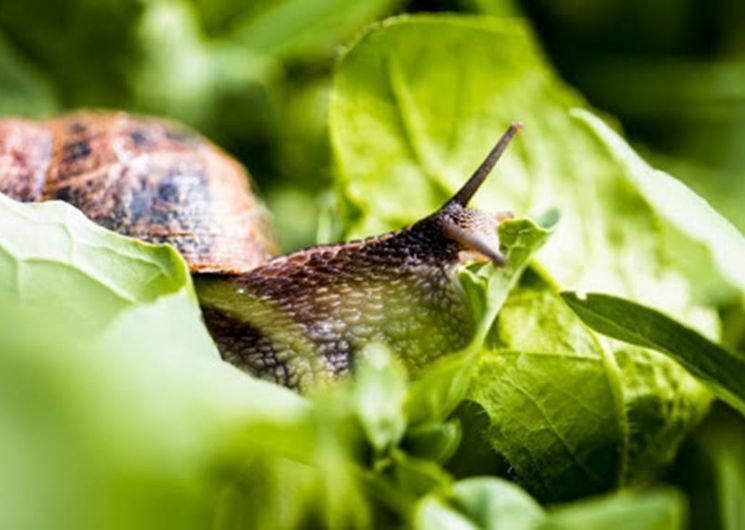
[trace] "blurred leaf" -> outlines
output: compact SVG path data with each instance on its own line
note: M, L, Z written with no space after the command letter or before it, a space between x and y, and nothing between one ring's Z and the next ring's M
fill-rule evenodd
M187 3L176 0L164 0L149 4L138 27L138 36L143 52L143 60L133 72L133 87L138 107L168 114L200 128L214 129L220 102L233 93L244 91L242 102L253 104L253 127L269 117L261 117L268 111L256 100L268 97L263 93L266 85L279 75L280 66L270 57L263 57L228 41L208 38L203 34L197 14ZM242 114L243 109L239 107L232 110Z
M398 449L393 449L388 458L376 462L373 472L368 473L369 486L373 495L386 506L394 511L403 522L413 520L419 499L433 491L437 491L450 485L452 481L451 477L435 462L410 456Z
M679 362L710 387L715 394L745 415L745 359L724 349L690 328L655 310L630 301L604 294L588 294L583 300L574 293L566 292L561 296L581 319L589 326L601 333L622 341L662 352Z
M698 163L692 160L664 155L658 152L653 152L646 156L655 166L661 168L685 182L690 188L710 202L713 207L735 225L741 233L745 233L745 210L741 209L742 199L745 195L745 164L742 169L738 168L724 169Z
M312 194L299 190L293 186L277 186L270 190L266 198L268 207L271 211L277 228L281 248L289 252L312 245L316 240L316 229L318 214L318 207Z
M51 113L58 107L56 96L48 79L35 70L11 45L0 32L0 114L7 114L29 116L40 116Z
M406 428L406 419L403 413L403 405L406 397L407 385L406 372L400 361L396 360L383 345L368 345L360 354L355 378L354 393L358 415L368 438L376 451L380 452L398 444Z
M0 30L15 47L23 52L23 56L52 81L61 103L69 107L88 106L118 106L130 104L129 71L139 58L136 34L137 23L143 7L143 2L122 2L118 0L67 0L63 2L50 2L46 0L3 0L0 12Z
M431 363L411 384L406 403L406 413L411 425L427 425L431 423L437 423L448 417L452 412L464 399L473 376L473 372L476 355L473 351L468 351L445 356Z
M464 516L452 509L445 503L441 500L435 497L426 497L418 504L416 512L413 518L414 523L413 528L417 530L478 530L479 528Z
M743 500L745 496L745 419L735 411L719 404L697 431L694 437L683 450L675 468L673 478L677 484L683 487L690 500L691 506L691 530L743 530L745 526L745 514Z
M337 433L336 420L287 389L251 378L221 360L201 321L186 264L170 246L146 244L103 230L70 206L62 203L20 204L0 196L0 313L0 463L5 471L0 480L0 525L9 528L205 528L235 528L237 524L258 528L293 527L313 519L325 527L345 528L367 526L367 505L359 491L345 431Z
M594 530L600 528L611 530L680 530L684 528L686 509L684 499L677 491L670 489L630 492L595 498L558 506L547 513L526 493L510 482L494 478L476 478L457 482L448 495L430 495L421 500L416 511L415 528L460 528L468 530Z
M333 448L333 462L322 461L324 447L334 441L323 437L313 422L308 403L282 387L251 379L219 360L206 355L192 355L171 340L172 332L195 324L173 313L174 295L126 312L97 341L85 341L56 326L54 317L22 322L4 309L0 332L1 399L0 414L0 461L3 465L0 526L19 529L104 528L203 528L216 521L216 528L233 528L239 522L254 528L292 527L311 514L331 526L345 528L365 518L365 509L355 492L343 446ZM329 511L328 497L343 494L346 504Z
M377 0L362 2L350 2L346 0L281 0L273 2L271 6L265 4L262 9L247 20L242 21L234 37L252 52L284 58L309 58L328 55L329 51L342 40L354 34L360 27L391 11L401 0Z
M340 0L255 0L249 3L232 0L190 0L197 8L209 36L226 36L252 52L284 59L303 60L327 58L333 49L368 23L388 14L400 4L401 0L376 0L364 2L347 2Z
M254 0L251 2L246 2L239 0L190 0L189 3L195 6L203 23L205 31L208 35L212 36L225 34L245 19L254 16L258 13L271 8L278 0Z
M515 16L521 14L521 10L518 6L516 1L512 0L460 0L460 4L468 10L487 15L498 16Z
M452 420L444 423L426 424L409 429L402 444L407 453L418 458L440 462L446 461L454 454L461 442L461 423L457 420Z
M594 530L600 528L610 530L683 530L685 526L686 505L681 495L674 490L660 489L656 490L635 492L583 501L564 506L551 513L549 519L536 528L542 530Z
M467 515L480 529L489 530L530 530L536 528L538 523L544 519L545 515L539 504L526 493L512 483L505 480L494 478L475 478L457 482L453 487L452 502L459 511Z

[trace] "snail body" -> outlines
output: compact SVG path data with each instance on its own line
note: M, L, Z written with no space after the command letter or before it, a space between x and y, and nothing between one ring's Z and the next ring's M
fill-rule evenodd
M520 126L514 123L467 183L438 211L399 231L362 240L310 247L279 258L268 215L251 190L248 175L237 162L201 137L176 124L158 119L134 116L120 112L82 112L42 122L16 119L0 120L0 192L21 201L64 200L76 206L92 220L112 230L148 241L172 243L190 265L206 323L225 360L251 373L291 387L306 388L318 380L337 377L353 370L355 354L367 343L386 342L411 368L421 367L434 357L461 349L471 339L475 327L466 297L455 278L459 267L476 256L503 264L495 227L509 214L480 212L466 206Z

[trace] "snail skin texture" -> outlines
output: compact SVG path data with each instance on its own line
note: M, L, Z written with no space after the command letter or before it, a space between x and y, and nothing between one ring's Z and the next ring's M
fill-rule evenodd
M436 212L398 231L362 240L312 247L275 258L278 248L266 210L252 192L249 176L241 165L205 139L174 122L116 112L80 112L45 121L0 119L0 191L20 201L63 200L75 205L93 221L109 229L147 241L172 243L190 265L207 325L224 359L254 375L302 390L320 380L336 378L353 370L355 353L371 342L384 342L414 370L439 356L463 348L473 336L475 323L455 275L465 262L478 257L503 265L495 228L510 214L481 212L466 206L521 126L514 122L465 185Z

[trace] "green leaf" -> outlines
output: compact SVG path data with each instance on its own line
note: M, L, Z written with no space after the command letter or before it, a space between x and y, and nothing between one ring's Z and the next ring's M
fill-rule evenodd
M662 352L679 362L711 388L716 395L745 414L745 359L724 349L697 332L658 311L630 301L608 295L594 293L586 295L584 299L571 292L564 292L562 297L581 319L589 326L601 333L622 341Z
M467 9L478 13L496 16L517 16L522 12L514 0L459 0L460 4Z
M307 58L327 55L333 46L354 34L360 27L393 10L400 0L378 0L362 2L349 2L345 0L284 0L273 2L251 17L241 22L233 38L239 41L252 52L288 58Z
M471 303L473 315L478 323L476 333L470 347L476 349L480 348L507 296L534 254L543 246L552 232L527 219L516 219L502 222L498 229L500 247L506 259L506 266L497 267L491 263L482 266L478 265L463 269L458 277Z
M512 483L505 480L494 478L475 478L457 482L453 488L452 501L455 506L460 512L465 514L480 528L486 530L530 530L536 528L538 523L545 519L545 513L538 503L525 492Z
M441 500L435 497L425 497L419 504L413 518L413 527L417 530L479 530L479 527L474 524L465 517L448 506Z
M340 446L330 437L328 421L315 424L309 403L282 387L250 378L210 355L189 355L169 339L174 331L193 324L172 313L173 305L159 302L127 311L100 340L90 344L56 324L54 317L19 320L5 304L0 321L0 395L3 405L0 415L0 461L3 467L0 526L11 528L95 529L161 528L166 519L170 528L234 528L239 522L254 528L294 527L309 514L315 514L333 528L364 527L366 508L357 492L345 446ZM159 334L142 325L150 321L160 328ZM147 331L147 339L137 336Z
M402 444L405 451L415 457L440 462L445 462L453 455L460 445L462 433L460 423L457 419L442 423L437 423L415 426L408 430Z
M485 438L510 464L515 478L533 494L543 501L566 500L625 485L651 482L672 459L686 435L708 409L709 395L684 369L653 352L618 348L613 350L582 323L542 279L529 271L504 305L479 361L469 397L483 408L490 419Z
M41 116L56 110L58 104L50 81L34 70L31 66L7 41L1 30L0 32L0 115L6 114L30 116Z
M556 207L562 218L550 241L537 256L543 267L565 288L586 290L601 289L665 309L697 325L711 326L712 316L694 308L682 265L674 260L669 234L661 227L659 211L627 175L639 168L621 152L613 153L577 109L587 105L576 93L567 88L546 64L529 29L520 19L424 15L391 19L367 32L342 58L336 72L330 110L330 128L347 236L371 235L408 224L434 210L462 184L509 122L519 118L526 125L474 200L474 207L512 210L520 217L538 218L543 212Z
M635 159L617 145L610 146L588 122L585 101L563 84L546 64L526 23L518 19L425 15L393 18L363 34L338 64L331 101L330 127L343 220L348 236L370 235L411 223L436 208L458 188L509 122L519 118L526 126L473 201L476 208L509 208L518 215L536 218L555 207L562 217L549 242L536 255L537 267L558 286L586 291L600 288L665 310L709 333L717 328L714 311L700 307L681 257L681 238L636 182L645 177ZM518 476L540 499L561 499L649 479L664 465L709 404L706 392L671 360L636 349L602 345L551 293L535 294L501 310L494 342L483 355L473 390L493 422L488 437L506 455ZM474 295L472 277L463 282L477 310L484 311L484 299ZM635 429L642 425L655 427L640 437Z
M659 488L654 490L627 492L557 506L547 513L539 504L520 488L505 480L493 478L475 478L457 482L447 494L432 494L422 499L416 509L415 528L455 528L489 530L577 530L604 528L610 530L682 530L685 522L686 508L683 497L676 490Z
M690 529L695 530L742 530L745 526L745 507L742 501L745 496L745 419L735 411L721 404L717 404L682 452L676 464L672 478L675 484L683 488L690 501Z
M420 376L411 386L407 404L407 414L412 424L423 424L429 422L439 422L452 413L465 396L473 374L473 370L486 336L506 298L534 254L545 242L551 232L526 219L516 219L503 222L498 227L500 247L506 258L506 265L498 268L492 264L474 264L459 271L459 280L465 294L468 298L473 316L477 324L474 337L464 351L439 359L426 368Z
M114 528L161 528L166 520L170 528L294 527L311 518L328 528L367 527L369 513L353 468L351 452L358 450L327 412L285 388L251 378L221 360L202 323L186 265L172 248L162 245L149 245L103 230L67 204L19 204L0 196L0 433L1 492L0 526L10 528Z
M401 518L406 521L414 519L421 498L433 492L449 487L452 482L451 477L443 471L441 467L432 461L413 457L398 449L393 449L387 459L376 462L375 467L368 475L369 483L373 496L395 512Z
M552 513L546 521L536 528L542 530L593 530L597 529L620 530L681 530L685 529L686 511L685 501L679 493L668 488L642 492L636 492L583 501L562 507Z
M614 357L621 373L624 407L629 427L628 434L626 468L621 479L623 485L646 485L654 482L674 459L681 445L693 427L697 426L707 413L712 397L708 390L678 364L658 352L616 344L614 346Z
M407 379L405 370L400 361L396 360L384 346L372 344L361 351L355 375L354 396L357 412L367 437L376 451L381 452L398 444L406 429L406 419L404 415L404 405L407 389Z
M612 355L561 301L556 295L540 284L518 288L503 307L487 348L481 355L469 396L483 407L490 419L487 437L496 450L510 462L517 480L540 499L550 501L565 500L619 486L626 464L629 429L624 409L621 373Z
M466 395L473 376L476 355L472 352L464 352L439 358L425 368L422 373L410 386L406 404L406 413L411 425L427 425L433 423L438 423L448 417L463 400Z
M738 229L683 183L667 174L651 167L635 153L621 137L598 118L585 111L578 111L574 114L584 121L607 146L608 150L615 159L629 167L625 175L653 208L674 234L669 237L672 242L677 235L682 241L673 250L680 254L678 262L682 264L695 263L695 251L705 254L696 268L690 268L688 272L693 278L695 286L700 280L700 275L711 275L711 271L717 271L716 277L727 284L731 291L738 293L741 299L745 303L745 239Z
M92 223L77 209L65 203L57 202L26 204L15 202L0 193L0 297L29 313L41 310L86 335L99 332L126 310L140 304L150 303L166 295L175 295L187 302L194 325L183 332L193 339L192 328L204 333L188 268L176 251L168 245L152 245L116 234ZM213 349L208 342L196 340L195 348Z
M414 529L444 529L455 528L467 530L533 530L545 518L545 514L539 504L526 493L514 484L503 479L491 478L473 478L456 482L449 491L433 493L421 499L417 505L414 517Z

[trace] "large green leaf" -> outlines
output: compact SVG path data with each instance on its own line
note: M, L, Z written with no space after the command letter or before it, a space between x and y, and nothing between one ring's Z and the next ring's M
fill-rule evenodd
M324 526L343 528L365 526L368 513L351 470L353 443L347 443L348 430L337 430L334 418L287 389L251 378L221 360L201 321L186 264L171 247L145 244L110 232L92 223L71 207L62 203L20 204L0 196L0 466L0 526L10 528L234 528L240 524L255 528L292 527L310 519Z
M745 359L740 355L734 354L717 345L696 331L655 310L630 301L604 294L589 294L584 298L578 297L575 293L565 292L562 297L587 325L601 333L622 341L662 352L679 362L708 385L716 395L745 414Z
M0 460L4 470L0 483L0 526L19 529L170 528L234 528L237 523L254 528L292 527L308 517L317 517L330 527L362 526L367 514L351 474L348 448L330 434L329 424L301 398L286 389L248 377L218 359L205 355L189 355L170 338L174 330L194 324L172 312L173 305L159 301L125 312L97 341L89 342L55 325L54 315L21 322L4 305L0 328L0 439Z
M596 287L662 308L709 332L716 328L712 312L696 306L685 268L675 260L681 247L681 231L672 232L651 196L635 186L643 168L620 145L610 145L586 112L575 110L586 103L564 85L545 64L529 30L521 20L447 16L417 16L392 19L364 34L339 62L332 99L330 124L338 175L340 203L347 235L366 235L408 224L440 205L472 171L507 122L521 118L526 128L473 201L478 208L512 209L519 215L537 216L557 207L562 217L549 243L536 255L543 272L560 286L586 290ZM542 499L570 497L652 478L671 458L683 437L707 409L708 396L686 372L665 357L636 349L604 345L567 310L551 289L517 292L501 312L493 343L483 355L472 394L491 417L490 441L504 454L521 481Z
M391 19L363 36L343 57L338 66L331 103L330 124L347 235L357 236L377 233L412 222L438 207L464 180L478 164L509 121L520 118L526 127L474 200L475 207L512 210L519 216L538 217L549 209L558 208L562 218L553 237L538 256L542 264L563 287L590 290L595 288L630 297L692 319L689 286L674 262L666 232L662 230L657 212L627 174L638 169L622 152L616 157L585 119L570 111L586 104L548 69L531 33L520 19L477 17L419 16Z

